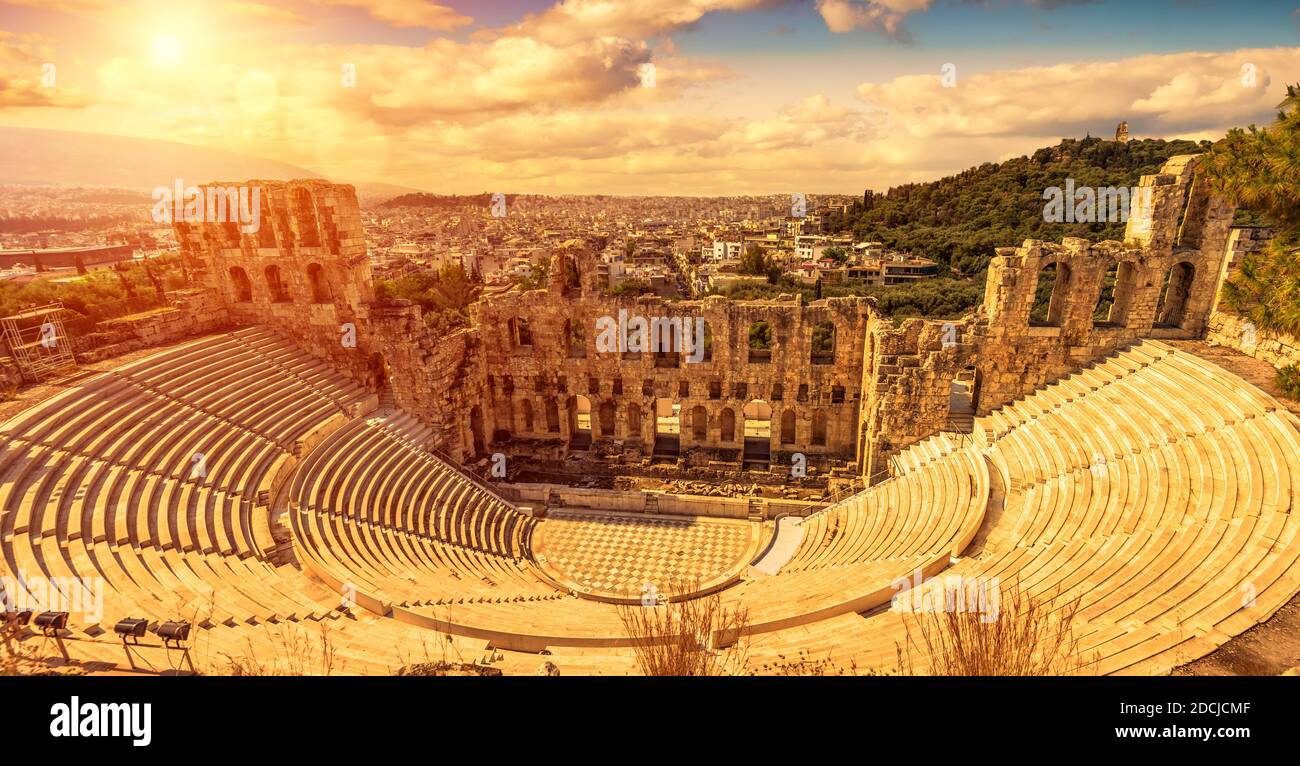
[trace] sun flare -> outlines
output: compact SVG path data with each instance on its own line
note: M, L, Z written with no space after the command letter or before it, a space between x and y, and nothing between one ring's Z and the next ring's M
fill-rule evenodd
M164 67L175 67L183 61L185 53L185 47L181 40L174 35L163 33L155 36L151 42L151 52L154 63Z

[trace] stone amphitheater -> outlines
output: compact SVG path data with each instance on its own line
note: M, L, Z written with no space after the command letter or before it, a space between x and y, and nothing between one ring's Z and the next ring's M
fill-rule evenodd
M262 230L250 236L224 224L175 224L184 253L201 267L205 287L178 297L172 309L132 325L93 368L54 386L0 426L0 532L7 603L39 603L45 588L102 587L102 609L74 611L56 640L30 627L19 642L45 666L103 673L183 671L174 650L149 639L125 646L113 629L120 619L193 623L189 644L205 673L239 672L251 656L271 665L291 647L328 638L329 657L301 651L295 671L388 675L413 662L454 659L514 674L533 674L547 661L566 675L638 673L636 656L619 611L645 602L712 598L749 614L743 633L712 636L717 647L744 640L748 673L780 673L793 658L814 658L859 672L891 670L909 629L896 601L901 587L940 588L947 577L1008 584L1056 609L1075 603L1074 631L1092 674L1168 674L1271 618L1300 591L1296 499L1300 494L1300 422L1285 404L1201 354L1216 314L1216 292L1236 260L1231 208L1196 177L1196 157L1176 157L1141 183L1152 190L1150 207L1133 213L1124 242L1028 242L993 259L984 306L959 321L889 320L867 299L672 302L607 297L592 281L592 249L576 242L557 249L548 289L486 297L473 307L471 326L447 335L429 333L416 306L375 296L353 188L316 181L262 183ZM482 457L581 454L619 469L669 457L682 473L718 464L780 476L796 454L853 490L816 505L767 497L723 498L487 481L471 466ZM618 312L703 317L711 330L710 356L696 365L667 354L603 354L571 324ZM742 341L755 321L770 323L776 349L756 358ZM829 358L810 349L812 327L830 322L837 342ZM1045 272L1053 278L1051 305L1035 316L1034 297ZM771 428L749 431L751 402L760 401ZM1105 320L1095 318L1103 284L1114 284ZM659 429L664 412L687 413L676 430Z

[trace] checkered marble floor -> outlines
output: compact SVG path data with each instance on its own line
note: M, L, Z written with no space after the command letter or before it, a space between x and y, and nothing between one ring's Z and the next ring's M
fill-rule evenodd
M739 520L696 519L685 517L639 516L553 512L545 523L544 554L546 566L557 579L594 593L622 597L639 596L650 588L662 595L715 583L740 570L756 552L757 540L755 525Z

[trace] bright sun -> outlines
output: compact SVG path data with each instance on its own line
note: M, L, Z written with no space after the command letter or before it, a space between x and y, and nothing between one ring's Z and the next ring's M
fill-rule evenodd
M172 67L180 63L184 56L184 47L181 41L173 35L164 33L155 36L152 41L151 48L153 61L159 66Z

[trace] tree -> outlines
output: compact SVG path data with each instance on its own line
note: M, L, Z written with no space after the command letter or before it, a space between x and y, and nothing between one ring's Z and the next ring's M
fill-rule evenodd
M738 273L750 275L767 275L771 266L771 260L758 245L750 245L742 255L738 269Z
M848 252L844 247L831 247L823 251L823 257L833 260L841 264L846 263L849 257Z
M1238 204L1263 216L1275 228L1275 239L1267 248L1245 257L1234 275L1223 286L1223 299L1226 306L1261 328L1300 336L1300 85L1288 85L1286 97L1280 105L1277 121L1265 128L1233 129L1206 154L1203 166L1212 187Z

